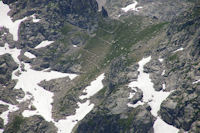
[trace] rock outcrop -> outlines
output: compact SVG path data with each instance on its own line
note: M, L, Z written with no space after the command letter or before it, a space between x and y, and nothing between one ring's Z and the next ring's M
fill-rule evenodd
M37 133L35 132L40 133L55 133L57 130L55 126L54 127L53 123L47 122L40 116L35 116L27 118L23 118L22 116L18 116L14 117L12 122L7 125L4 131L5 133L7 132L11 132L9 133L13 132L22 133L26 132L27 133L32 132Z
M137 108L132 110L126 114L117 115L105 114L104 112L100 112L90 113L86 118L78 127L76 132L79 133L86 133L84 132L93 133L100 133L105 132L103 133L112 132L118 133L122 132L127 133L131 132L146 133L153 133L152 127L154 122L154 118L149 111L144 108L144 107L141 106Z

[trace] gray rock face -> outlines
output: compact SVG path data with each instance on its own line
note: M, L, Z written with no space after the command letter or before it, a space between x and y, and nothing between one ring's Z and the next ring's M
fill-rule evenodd
M125 73L123 72L125 67L126 61L125 62L124 58L119 58L115 60L111 63L110 69L108 73L110 75L106 75L109 85L108 84L109 88L112 88L118 84L125 82L126 78L125 77Z
M146 65L145 64L144 71L145 72L150 74L150 78L151 80L154 84L154 89L157 91L159 91L163 89L163 86L162 86L164 79L163 74L162 76L164 69L163 71L163 66L161 62L160 61L155 59L156 60L153 60Z
M43 87L44 89L52 92L58 92L65 88L66 89L65 87L66 83L70 84L70 80L71 81L69 77L65 77L67 78L62 78L49 81L42 81L39 85ZM65 81L65 85L64 83ZM68 86L70 86L69 84Z
M3 54L5 55L0 56L0 84L5 85L11 80L12 71L16 69L17 69L18 65L14 62L13 58L8 54Z
M44 89L49 91L54 92L54 100L52 104L53 106L53 117L58 120L62 118L62 119L66 117L67 116L71 115L75 113L75 109L78 107L77 103L79 100L78 95L80 94L75 92L77 91L71 90L72 85L74 84L73 81L70 80L69 77L65 77L67 78L61 78L48 81L42 81L39 85L43 87Z
M137 115L136 113L136 117L134 121L135 122L136 130L137 128L136 132L146 132L151 133L153 131L152 126L154 122L154 118L153 117L149 111L140 107L139 107L138 111L139 111Z
M189 3L186 1L176 0L172 2L173 1L157 0L150 0L152 1L144 0L140 0L139 3L143 8L142 8L138 14L152 17L153 18L158 19L164 21L169 21L176 17L181 13L189 9Z
M34 14L40 19L42 19L37 23L33 23L31 18L25 21L21 24L21 25L19 29L20 33L19 40L20 38L20 43L22 47L30 47L32 48L43 40L55 40L61 36L60 33L60 29L62 29L66 21L67 22L68 22L79 27L90 30L94 28L96 24L98 14L98 6L96 1L94 0L88 0L90 1L84 0L58 0L54 1L40 0L30 1L32 0L25 1L21 0L17 0L17 1L10 5L11 10L10 14L13 18L15 20L20 18L24 18L26 16L30 16Z
M124 112L127 112L128 111L128 107L127 104L129 101L130 100L126 98L129 97L130 89L131 88L125 87L121 87L117 89L115 93L109 96L104 103L105 104L104 106L109 109L112 114L120 114Z
M4 2L2 3L9 4L10 4L18 0L1 0Z
M174 90L172 94L161 104L160 114L163 120L168 123L178 128L181 128L187 131L193 129L191 132L198 132L198 126L195 126L199 119L199 106L197 101L199 100L199 95L198 91L199 85L197 84L191 84L195 81L199 79L199 74L198 70L199 66L199 52L198 47L199 41L198 43L199 37L199 13L195 12L200 8L197 6L192 9L185 12L181 15L175 19L173 19L167 31L166 37L163 41L163 44L152 53L154 55L152 61L148 63L145 69L149 74L150 72L150 77L154 84L155 89L160 90L159 85L165 83L166 85L166 90L164 91ZM163 57L164 61L159 63L157 59ZM183 51L179 51L173 52L182 47L183 47ZM165 70L165 74L161 75L163 70ZM194 14L191 16L188 14ZM170 42L168 44L165 42Z
M39 23L34 23L30 20L27 20L22 23L21 24L19 30L20 34L19 39L20 39L20 43L21 47L28 47L33 48L39 44L44 40L49 40L50 42L53 38L58 37L57 35L53 35L52 32L56 32L54 31L50 32L51 25L46 21L42 21Z
M4 126L4 121L1 117L0 119L0 128L1 130Z
M86 116L86 118L78 127L76 132L79 133L87 133L85 132L94 133L106 133L111 132L118 133L122 132L127 133L131 132L146 133L153 133L153 129L152 128L154 121L154 119L150 112L143 107L141 106L137 108L132 110L126 114L127 116L127 118L120 118L120 115L113 115L105 114L102 112L90 113L90 114Z
M10 133L12 132L23 133L27 132L25 133L53 133L57 132L57 130L55 126L54 127L53 123L47 122L40 116L33 116L28 118L24 118L21 116L16 116L13 121L14 122L9 123L6 127L4 131L6 133L6 132L10 132Z
M189 3L186 1L177 0L173 1L157 0L138 0L138 5L136 6L142 6L143 8L138 12L130 11L130 13L125 13L120 9L127 6L128 5L133 3L133 1L131 0L126 0L122 1L118 0L107 0L104 2L105 0L98 0L101 5L105 7L110 17L118 18L118 15L137 14L137 15L148 16L158 20L165 21L170 21L184 11L188 9L189 9Z
M8 106L0 104L0 113L2 113L8 109Z
M16 84L17 83L13 80L11 80L12 72L19 67L18 66L17 64L16 64L11 56L12 55L7 54L3 54L5 55L0 56L0 99L4 101L5 102L12 104L16 104L18 103L16 99L17 98L23 98L24 96L24 92L21 90L15 90L13 89Z
M197 101L200 99L200 97L194 92L190 94L184 92L179 90L174 92L168 97L166 101L163 102L161 106L160 113L164 121L165 121L170 124L174 125L179 128L181 127L182 128L185 130L189 130L191 127L192 123L194 123L197 119L198 121L199 111L200 107Z
M126 66L127 68L127 61L124 57L120 57L116 59L111 63L109 71L106 73L106 77L105 81L108 86L111 90L115 88L116 86L120 84L124 84L131 80L133 80L137 78L138 74L137 70L137 66L132 66L127 69Z
M200 133L200 121L197 121L193 123L189 132L190 133Z
M12 88L8 88L0 86L0 100L1 100L8 103L13 104L17 104L18 103L16 99L23 98L25 95L23 91L21 90L16 90L12 89L15 87L13 86ZM15 86L15 83L14 84Z
M138 89L137 90L137 91L133 97L132 99L131 97L132 103L133 104L135 104L136 103L143 98L143 94L142 90Z

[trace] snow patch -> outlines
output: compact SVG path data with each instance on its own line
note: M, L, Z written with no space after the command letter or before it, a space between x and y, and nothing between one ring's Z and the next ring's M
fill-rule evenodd
M193 84L196 84L200 82L200 80L196 80L198 81L194 81Z
M82 103L78 103L79 108L77 109L76 110L76 114L71 116L66 117L66 119L60 120L57 122L55 122L55 124L58 128L58 130L59 128L58 133L71 133L72 131L72 130L78 122L79 121L81 120L93 109L94 105L95 104L90 104L90 102L88 99L86 102Z
M23 18L24 19L16 20L14 23L11 18L11 17L7 15L10 10L9 6L5 4L1 1L0 2L0 10L1 8L0 15L1 20L0 23L0 27L5 27L9 29L9 31L13 36L13 40L16 41L18 40L18 32L19 26L21 22L27 19L27 17Z
M163 62L165 60L161 58L157 59L161 62Z
M34 58L36 58L36 56L29 52L25 52L24 55L31 59Z
M135 94L136 93L130 93L128 99L132 99Z
M31 15L32 19L33 17L33 22L36 23L40 21L40 19L37 19L35 15L36 14Z
M92 81L90 85L90 86L87 87L82 91L87 94L85 95L83 95L79 97L81 100L88 98L89 98L98 92L103 88L103 84L102 81L104 78L105 77L104 74L101 74L100 76L95 79L97 80Z
M166 72L164 69L161 75L163 75L161 76L165 75L165 71Z
M53 101L53 93L46 90L39 86L38 83L39 83L44 80L48 81L52 79L60 78L69 76L68 77L71 79L73 79L78 75L74 74L62 73L54 71L47 72L46 70L40 71L32 70L30 65L28 63L20 62L18 58L19 55L21 50L14 48L16 49L10 49L7 43L6 43L4 47L0 47L0 55L8 53L12 56L15 61L15 62L19 64L19 66L24 65L24 71L20 71L20 67L12 73L12 79L17 79L18 81L14 89L18 89L22 88L22 89L25 93L25 97L21 99L17 99L19 103L27 100L31 100L32 104L36 107L36 110L32 111L30 110L26 110L21 114L25 117L29 117L35 115L41 115L45 120L50 122L51 121L55 123L53 119L52 118L52 105L51 105ZM77 117L85 115L83 114L94 106L91 103L89 106L88 102L82 104L78 103L79 107L79 109L77 109L77 112L82 112L82 114L78 114L78 116L76 115ZM7 124L8 114L11 112L18 110L18 108L17 107L12 105L7 104L5 104L9 106L9 110L1 114L0 118L1 117L5 120L5 124ZM14 73L19 70L21 74L17 77ZM87 104L88 108L86 111L86 108ZM81 111L78 110L82 109L81 110Z
M46 40L44 41L43 41L38 45L34 48L37 49L45 47L49 45L55 41L50 41Z
M124 12L133 11L139 11L139 9L143 8L141 7L136 7L138 3L139 2L135 1L133 3L123 8L121 8Z
M10 49L8 43L7 44L6 42L4 47L0 47L0 55L6 54L6 53L10 54L16 63L19 64L20 62L18 58L19 54L20 56L20 51L22 51L16 48Z
M164 90L166 89L166 84L162 84L163 91Z
M135 108L139 106L139 105L143 105L144 103L140 101L139 101L135 104L128 103L128 105L127 103L128 107L130 107Z
M0 116L4 121L4 125L6 125L8 122L8 117L9 113L17 111L19 109L16 105L12 105L0 100L0 104L7 105L8 106L8 110L4 112L2 112Z
M78 45L73 45L74 48L78 47L76 46Z
M137 87L143 91L143 100L141 101L139 101L135 104L127 103L128 107L132 107L135 108L140 105L143 105L144 103L148 103L152 109L151 112L153 116L157 117L157 119L154 124L153 128L155 133L176 133L180 130L164 122L158 115L158 111L160 110L160 106L163 101L168 97L171 92L166 92L162 91L165 89L165 84L163 84L163 90L159 91L155 91L153 87L153 82L152 84L150 77L149 79L149 74L145 73L144 72L144 65L150 61L151 59L151 57L147 57L149 58L144 58L140 61L139 62L139 67L138 69L139 73L137 81L134 81L129 84L129 87L133 88L131 89L135 89L135 87Z
M31 70L29 67L31 66L25 66L26 70L26 72L22 73L19 78L23 81L27 80L27 82L24 82L23 85L25 85L27 89L25 92L30 92L33 96L34 100L32 101L33 105L38 109L33 111L27 110L24 111L23 114L24 117L29 117L35 115L41 115L48 121L52 121L58 128L58 133L71 133L72 130L77 123L81 120L93 109L94 105L95 104L91 104L89 100L83 103L77 102L78 106L79 106L76 110L76 111L75 115L72 115L65 118L67 119L62 119L57 122L55 122L52 118L52 108L51 104L53 101L52 96L53 98L53 93L49 92L45 90L41 87L37 85L40 81L44 80L49 80L55 76L55 78L59 78L60 73L56 73L51 71L51 72L37 71ZM91 86L86 87L85 92L87 92L87 95L79 96L83 98L88 98L96 93L101 89L103 88L102 80L104 79L104 74L101 74L95 81L91 82ZM22 87L22 85L19 80L17 84L17 85L21 84L19 86ZM28 79L27 75L33 75ZM71 75L71 79L75 77ZM67 129L66 125L68 125ZM52 75L50 73L52 72ZM24 77L21 76L24 75ZM62 75L65 76L67 75Z
M87 102L82 103L78 102L77 105L78 103L79 108L76 109L76 111L75 115L73 115L66 117L66 119L59 120L58 122L54 122L56 126L57 126L59 130L57 131L60 133L71 133L73 129L79 121L83 119L94 107L94 104L91 104L89 100L85 101ZM89 98L95 94L103 88L103 85L102 80L105 78L104 73L102 74L95 79L97 80L92 81L90 85L90 86L87 87L82 91L86 93L86 95L83 95L79 97L81 100L84 99ZM67 124L67 129L66 127Z
M177 128L172 126L173 125L170 125L165 122L159 117L158 117L156 121L155 121L153 126L154 130L154 133L178 133L179 132L179 128L178 130Z
M70 76L71 76L75 77L76 75L67 74L54 71L47 72L41 71L32 70L30 65L26 63L24 63L24 67L25 71L22 71L20 76L16 78L18 79L18 81L15 87L15 89L19 89L22 88L25 93L31 93L33 97L34 98L32 102L34 106L35 106L38 113L46 119L44 120L51 121L52 119L52 112L51 114L52 107L51 103L53 102L53 93L46 90L39 86L38 83L39 83L44 80L48 81L48 80L65 77ZM29 99L30 98L27 94L21 101L25 101Z
M164 92L163 90L159 91L155 91L155 89L153 87L153 82L152 84L150 77L149 79L149 74L145 73L144 72L144 65L150 61L151 59L151 57L147 57L149 58L144 58L140 61L139 62L139 66L138 70L140 74L139 73L137 81L134 81L129 84L129 88L130 87L133 89L137 87L143 91L143 97L142 102L140 101L138 102L134 105L128 104L130 108L131 107L137 107L139 105L143 105L144 103L148 103L151 107L152 108L151 112L153 116L157 117L158 114L156 113L159 111L161 103L169 96L170 92Z
M174 51L173 52L173 53L177 53L176 52L184 50L184 48L182 47Z

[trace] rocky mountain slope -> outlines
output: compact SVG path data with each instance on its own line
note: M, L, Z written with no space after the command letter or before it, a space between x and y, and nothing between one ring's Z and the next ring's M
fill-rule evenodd
M200 0L140 0L136 1L128 0L49 0L2 0L0 3L0 128L0 132L11 133L30 133L34 132L39 133L69 133L73 132L78 133L181 133L187 132L192 133L200 133L200 90L199 86L200 78L199 70L200 22Z

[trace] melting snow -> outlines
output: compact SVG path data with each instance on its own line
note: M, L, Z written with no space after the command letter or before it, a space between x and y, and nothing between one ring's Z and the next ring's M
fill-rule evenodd
M21 99L17 99L20 103L27 100L31 100L31 104L35 106L36 110L32 111L30 110L26 110L21 114L25 117L36 115L41 115L46 121L50 121L54 123L58 128L58 133L70 133L78 121L82 120L93 108L95 104L91 104L89 100L83 103L77 103L79 107L76 110L75 115L69 116L64 119L55 122L52 117L52 111L53 93L45 90L37 84L44 80L49 80L69 76L70 80L74 78L78 75L72 74L62 73L54 71L48 72L44 70L42 71L38 71L31 69L31 66L27 63L22 62L17 58L20 54L21 50L15 48L11 50L6 42L5 47L0 47L0 55L7 53L11 54L14 60L19 66L17 70L12 73L12 79L17 79L18 81L14 89L22 89L25 93L25 97ZM0 0L0 10L1 8L0 17L2 19L0 22L0 26L4 26L9 29L10 33L13 34L14 40L18 40L18 29L21 22L27 18L18 20L13 23L11 19L7 14L10 10L8 6L4 4ZM103 88L102 81L104 77L104 73L96 79L97 80L92 82L90 87L87 87L84 91L88 94L80 97L84 98L88 98L96 93ZM0 115L5 121L6 125L8 121L8 117L9 113L18 110L18 106L11 105L4 102L0 101L0 104L9 105L9 110L4 112ZM54 42L46 40L42 42L34 48L42 48ZM35 58L35 55L25 51L24 55L30 58ZM40 20L35 18L35 16L31 16L33 17L33 22L37 22ZM18 71L21 73L18 76L13 73ZM21 66L24 66L24 71L21 70ZM67 124L67 129L66 127Z
M13 78L18 80L18 81L15 87L17 89L22 88L25 93L26 94L24 98L20 100L17 100L20 102L28 100L32 98L33 98L32 103L36 108L37 109L33 111L29 110L26 110L21 114L25 117L29 117L35 115L39 115L43 116L46 121L51 121L55 123L59 130L58 132L61 133L70 133L78 121L82 120L93 108L95 104L90 104L89 100L83 103L77 103L79 107L80 108L76 109L76 114L71 116L66 117L66 119L58 120L60 121L56 122L52 119L52 107L51 103L53 102L53 93L45 90L37 84L44 80L49 80L57 78L69 76L71 80L72 79L74 78L78 75L73 74L69 74L61 73L54 71L46 72L45 70L41 71L36 71L31 69L31 67L28 63L24 63L23 62L25 71L21 71L21 75L17 76L13 74ZM101 74L97 79L92 82L90 86L86 87L87 88L83 91L87 93L87 95L79 96L83 98L88 98L96 93L103 88L102 80L104 79L104 74ZM1 54L8 53L10 53L19 65L21 63L20 62L17 57L18 57L20 53L20 49L10 49L6 43L5 47L1 48L0 47L0 51L7 51ZM28 95L29 92L32 95ZM10 112L4 112L7 114ZM66 125L68 125L67 127L66 129Z
M20 68L19 68L13 72L12 77L13 79L17 79L18 81L14 89L18 89L22 88L26 95L23 99L17 100L20 102L25 101L30 99L32 100L32 104L36 107L36 111L25 110L22 114L24 115L23 116L27 117L35 115L39 115L43 116L45 120L49 121L53 121L52 116L52 107L51 103L53 102L53 93L48 91L47 91L37 84L44 80L49 80L53 79L58 78L69 76L70 79L74 79L77 75L76 74L72 74L62 73L54 71L46 72L45 70L41 71L32 70L30 65L27 63L21 63L18 58L19 55L21 50L14 48L16 49L10 49L7 43L6 43L4 47L0 47L0 54L2 55L6 53L8 53L12 56L16 63L20 64L19 65L23 64L24 66L25 71L21 71L21 74L18 76L14 75L15 72L19 70L20 72ZM11 112L16 111L18 108L14 106L9 105L9 110L3 113L2 113L1 117L5 118L5 123L7 123L7 117L10 111ZM31 95L27 94L30 93Z
M174 51L173 52L173 53L177 53L176 52L184 50L184 48L182 47Z
M0 47L0 55L6 54L7 53L11 55L15 62L19 64L20 62L18 58L17 58L20 54L20 52L21 50L14 48L15 49L10 49L8 44L6 42L4 47Z
M82 103L78 103L79 108L77 109L76 110L76 114L71 116L66 117L66 119L60 120L54 124L58 127L59 130L57 131L60 133L71 133L72 131L72 130L78 122L79 121L81 120L93 109L94 105L95 104L90 104L90 102L88 99L86 102Z
M157 119L154 124L154 129L155 133L159 133L162 131L169 133L175 133L179 130L174 127L170 125L169 125L163 121L158 117L158 111L160 110L160 106L163 101L168 97L171 92L164 92L163 90L159 91L155 91L153 87L153 82L152 84L150 77L149 79L149 74L145 73L144 72L144 65L150 61L151 59L151 57L147 57L149 58L144 58L139 62L139 66L138 70L140 74L139 73L137 81L134 81L129 84L129 87L133 88L131 89L135 89L135 87L137 87L143 91L143 99L142 101L138 101L136 104L132 104L128 103L127 105L130 107L134 107L134 108L140 105L144 105L142 104L147 103L151 106L152 109L151 112L153 116L157 117ZM163 84L163 87L165 87L165 84ZM165 129L169 128L168 129L168 130ZM172 131L174 132L171 132Z
M165 75L165 71L164 69L161 75L163 75L161 76Z
M139 105L143 104L147 102L151 107L152 109L151 111L152 115L157 116L157 112L159 111L162 101L166 99L170 93L170 92L159 91L159 92L154 90L153 85L150 78L149 79L149 74L143 72L144 68L143 68L145 64L149 62L151 59L151 57L147 57L149 58L144 58L139 62L139 66L138 70L140 74L139 73L137 81L134 81L129 84L129 87L133 88L137 87L143 91L143 102L136 103L137 106L137 104Z
M179 131L180 130L176 128L171 125L170 125L166 123L159 117L158 117L154 124L153 129L154 127L154 133L178 133Z
M125 12L127 12L132 10L133 11L139 11L139 9L143 8L141 7L136 7L138 3L139 2L135 1L133 3L123 8L120 8Z
M36 56L29 52L25 52L24 55L31 59L32 58L36 58Z
M166 89L166 84L162 84L163 91L164 90Z
M83 95L79 97L81 100L86 99L84 98L89 98L95 94L103 88L103 84L102 81L104 78L105 77L104 74L102 74L98 77L97 78L97 79L91 82L90 86L87 87L82 91L87 94L85 95Z
M130 93L128 99L132 99L135 94L136 93Z
M59 120L58 122L55 122L55 125L58 127L59 131L57 132L62 133L71 133L76 124L81 120L93 109L94 105L95 104L90 104L90 102L88 99L86 102L82 103L79 102L77 103L79 107L76 111L75 115L73 115L66 117L66 119ZM95 79L97 80L92 81L90 85L90 86L87 87L82 91L88 94L84 95L83 95L78 98L82 99L89 98L95 94L103 88L103 86L102 82L105 76L104 77L104 73L102 74ZM66 127L67 124L67 129Z
M161 58L157 59L161 62L163 62L164 59Z
M69 76L70 79L72 79L76 77L78 75L72 74L62 73L54 71L47 72L41 71L32 70L30 67L31 66L27 63L24 63L23 62L25 71L21 71L21 75L17 76L13 74L13 79L17 79L18 81L15 87L17 89L18 89L22 88L25 93L30 93L32 94L34 99L33 101L33 105L37 108L37 112L43 116L47 121L50 121L51 119L51 110L52 106L51 104L53 101L52 96L53 98L53 93L45 90L37 84L44 80L49 80L53 79L58 78ZM18 61L18 57L20 54L20 50L15 48L16 49L11 49L9 48L7 42L4 47L0 47L0 52L1 54L10 53L13 58L19 65L21 64L19 60ZM31 98L29 97L31 96L27 95L20 101L24 101L26 100Z
M50 41L46 40L44 41L43 41L38 45L34 48L37 49L48 46L49 45L55 41Z
M2 113L0 116L4 121L4 125L6 125L8 122L8 117L9 113L16 111L19 109L16 105L12 105L7 103L0 100L0 104L7 105L8 106L8 110Z
M31 15L32 19L33 17L33 22L36 23L40 21L40 19L36 19L36 18L35 14Z
M200 80L196 80L198 81L194 81L193 84L196 84L200 82Z
M13 40L16 41L18 40L18 29L21 22L27 19L27 17L23 18L24 19L16 20L14 23L11 18L11 17L7 15L10 10L8 5L4 4L1 0L0 2L0 11L1 9L0 13L0 17L1 19L0 23L0 27L5 27L9 29L9 31L13 36Z
M59 78L68 76L72 76L71 74L67 74L54 71L47 72L41 71L37 71L30 69L30 65L25 63L24 63L26 71L22 71L20 76L16 78L18 79L18 81L15 87L17 89L18 89L22 88L25 93L31 93L33 97L34 98L32 102L33 104L36 108L39 114L43 116L47 121L51 121L51 113L52 107L51 103L53 102L53 93L46 90L39 86L38 83L39 83L44 80L49 80ZM22 101L29 99L30 98L26 96ZM74 76L75 78L75 75Z

